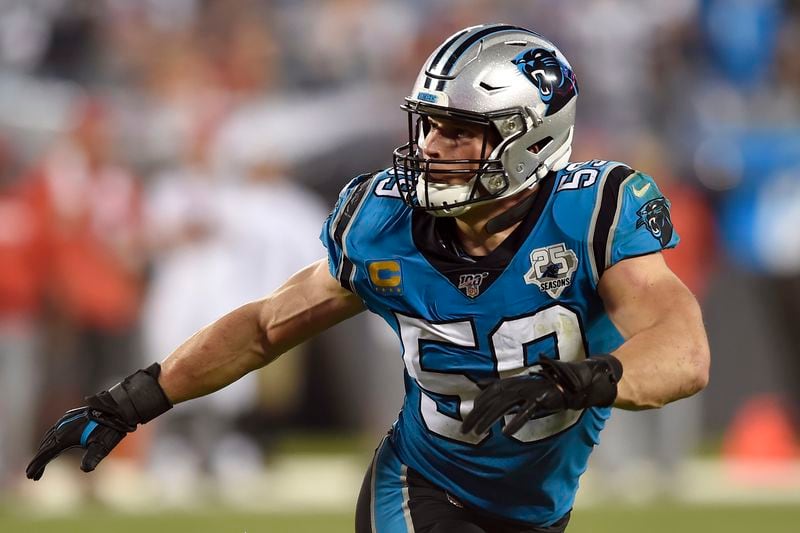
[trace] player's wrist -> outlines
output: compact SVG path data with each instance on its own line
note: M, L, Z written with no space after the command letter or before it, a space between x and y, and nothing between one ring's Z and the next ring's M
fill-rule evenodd
M621 361L611 354L600 354L589 358L584 362L590 367L592 374L592 380L587 393L587 407L592 406L596 406L607 407L612 405L616 399L618 391L617 386L623 375L623 367Z
M581 361L565 362L556 360L544 359L540 362L544 374L553 380L564 396L566 407L570 409L582 409L595 406L600 407L612 406L617 396L617 384L622 376L623 370L621 362L611 354L600 354Z
M152 365L132 374L108 390L88 399L90 407L94 407L91 403L100 404L107 409L112 409L114 415L127 425L134 428L139 424L146 423L172 408L172 404L158 382L158 378L161 369L157 362Z

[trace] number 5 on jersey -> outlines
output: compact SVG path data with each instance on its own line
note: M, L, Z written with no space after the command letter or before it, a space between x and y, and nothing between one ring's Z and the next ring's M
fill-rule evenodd
M475 399L482 389L464 374L431 370L424 362L429 347L434 344L445 350L448 346L478 351L478 340L474 324L471 320L436 323L396 313L397 320L404 349L403 357L407 372L419 387L421 416L428 430L445 438L475 445L485 439L486 435L462 434L460 429L463 418L471 411ZM489 333L489 345L495 357L493 361L485 357L485 368L480 369L482 374L506 378L527 373L527 347L550 338L555 344L557 358L565 361L585 360L586 354L580 321L576 313L563 305L555 304L530 315L503 320ZM546 438L569 428L580 418L581 412L568 410L527 422L512 438L522 442L532 442ZM438 395L457 398L457 416L450 416L434 397ZM459 358L459 350L453 350L448 356Z

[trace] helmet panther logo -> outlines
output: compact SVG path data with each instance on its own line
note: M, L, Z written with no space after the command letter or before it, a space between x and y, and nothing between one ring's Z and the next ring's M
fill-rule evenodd
M640 218L637 220L636 227L646 226L648 230L660 243L662 247L667 245L671 240L673 233L673 226L667 201L663 196L649 201L642 206L637 212Z
M517 55L512 61L525 76L538 88L542 100L548 107L545 116L554 114L565 106L578 92L577 82L574 74L569 67L559 61L554 52L541 48L536 48L524 51Z

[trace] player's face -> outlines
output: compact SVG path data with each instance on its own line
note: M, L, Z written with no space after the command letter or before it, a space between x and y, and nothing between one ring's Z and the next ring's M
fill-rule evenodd
M443 118L429 117L427 132L421 145L424 158L431 160L451 160L472 159L477 160L490 153L494 147L491 139L488 139L484 148L484 137L487 128L483 125ZM468 173L454 175L450 173L439 173L435 171L459 168L474 170L478 169L479 163L465 163L457 168L453 163L445 164L432 163L427 178L433 181L438 181L454 185L464 183L470 180L473 175Z

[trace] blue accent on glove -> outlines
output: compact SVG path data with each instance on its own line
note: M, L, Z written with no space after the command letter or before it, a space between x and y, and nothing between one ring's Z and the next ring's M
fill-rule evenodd
M85 448L87 440L90 435L99 424L94 421L90 421L86 426L83 431L80 440L80 445Z
M71 422L80 418L85 417L85 413L81 413L63 421L57 426L56 431L60 429L65 425Z

